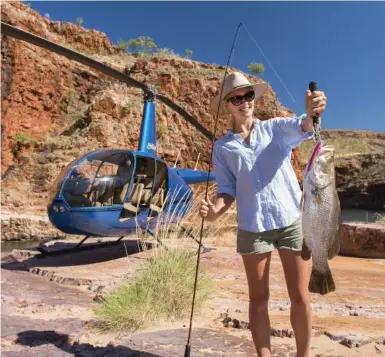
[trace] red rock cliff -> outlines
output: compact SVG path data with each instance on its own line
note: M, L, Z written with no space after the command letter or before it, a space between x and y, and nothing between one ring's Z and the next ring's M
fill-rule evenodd
M2 115L3 119L2 142L2 171L3 181L2 204L9 208L18 207L18 212L39 211L44 212L49 190L63 167L73 160L86 152L100 148L137 148L142 108L142 95L138 90L126 86L84 66L30 44L4 36L2 40ZM186 110L212 132L214 125L214 116L209 110L210 99L216 94L224 69L220 66L196 62L176 56L155 55L138 58L115 47L102 32L87 30L71 23L55 22L42 17L39 13L20 3L13 2L2 4L2 21L21 28L60 44L71 47L130 75L136 80L155 85L160 92L183 106ZM181 149L180 167L193 167L200 152L199 169L208 169L210 142L179 116L158 102L157 107L157 124L164 129L158 133L159 154L172 163ZM256 104L255 116L263 120L282 115L292 115L291 111L283 107L278 101L273 90L269 87L267 94ZM301 174L299 152L294 150L293 163L299 178ZM226 118L220 118L218 135L224 134L228 126ZM261 80L248 76L252 81Z

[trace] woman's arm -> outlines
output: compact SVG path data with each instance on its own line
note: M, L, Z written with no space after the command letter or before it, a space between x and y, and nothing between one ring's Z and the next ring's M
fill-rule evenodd
M234 197L226 193L222 193L217 195L216 201L213 205L209 198L201 201L200 214L201 216L206 218L207 221L214 221L218 218L224 213L228 210L234 201Z
M326 105L326 97L324 92L318 91L311 92L307 89L305 97L305 102L306 114L300 116L295 118L276 118L271 120L273 135L278 137L282 142L284 148L291 149L299 145L303 141L311 138L313 129L313 116L320 116L325 111Z
M200 214L209 221L214 221L221 215L226 212L234 201L236 196L236 179L229 166L229 164L222 155L218 143L215 143L213 154L213 161L215 172L215 178L217 185L217 196L214 205L207 197L207 201L202 199L200 210Z

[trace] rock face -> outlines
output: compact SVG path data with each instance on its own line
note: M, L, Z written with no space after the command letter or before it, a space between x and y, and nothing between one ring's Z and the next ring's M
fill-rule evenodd
M137 89L129 87L77 63L28 43L3 36L2 41L2 126L2 174L3 180L2 205L22 213L44 213L50 194L49 190L62 170L73 160L94 149L119 148L137 149L142 111L142 95ZM68 23L50 21L23 4L16 2L5 2L2 7L1 20L60 44L71 47L131 76L136 80L156 86L159 91L182 106L209 130L213 130L214 116L209 109L210 100L216 93L223 75L224 67L197 62L176 56L158 54L136 57L115 47L103 33ZM157 124L166 128L158 133L158 153L170 163L174 162L180 149L180 167L194 167L196 159L200 153L199 169L208 169L210 142L193 127L161 103L157 103ZM255 115L262 120L282 115L291 116L292 112L279 103L270 86L267 93L256 105ZM298 150L293 150L293 163L300 181L302 172ZM219 123L218 136L226 132L229 120L223 116ZM249 76L251 81L262 81L257 78Z
M2 35L2 49L2 184L1 203L4 208L23 214L46 215L46 205L55 190L55 183L61 172L71 161L92 150L112 148L137 149L142 111L142 94L138 90L122 84L84 66L30 44ZM216 94L223 75L224 67L190 60L173 55L157 54L138 57L121 50L112 44L104 33L69 23L50 21L24 4L17 2L4 2L1 9L1 20L55 42L70 47L129 75L136 80L156 86L159 92L177 102L207 128L213 132L215 116L209 109L210 99ZM354 138L369 140L372 144L364 155L336 159L337 181L342 207L356 207L383 210L385 199L385 162L382 154L370 154L373 148L384 149L385 134L363 133L339 131L324 131L325 138L332 141L347 134L347 140ZM193 168L200 153L199 169L207 169L209 164L210 142L193 127L161 103L157 103L157 128L163 127L157 134L159 155L172 164L180 151L179 166ZM293 112L281 105L270 86L265 96L256 103L255 116L263 120L279 116L292 116ZM298 178L302 181L302 164L299 150L295 149L291 158ZM219 119L218 137L228 129L228 118L224 116ZM247 75L252 82L262 80ZM17 229L12 237L20 236Z
M56 238L63 238L67 236L52 226L52 225L49 221L45 216L16 216L5 216L1 217L1 232L2 230L1 239L2 241L15 240L40 240Z
M376 224L372 223L370 224L346 223L340 225L340 235L342 242L340 254L349 256L367 258L385 258L385 224Z
M363 154L348 158L340 158L336 160L336 177L338 184L338 189L339 195L343 208L358 208L376 210L385 210L385 152L374 154Z
M358 130L322 130L322 138L327 145L332 145L335 149L335 160L337 187L342 208L357 208L371 210L385 210L385 133L380 133ZM306 164L314 147L314 143L307 141L300 145L302 164Z

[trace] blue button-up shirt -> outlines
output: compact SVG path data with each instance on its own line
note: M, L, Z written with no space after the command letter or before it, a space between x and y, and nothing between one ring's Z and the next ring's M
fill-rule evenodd
M248 145L240 135L230 131L214 143L213 160L217 186L217 194L224 193L231 195L236 199L238 227L243 230L251 232L262 232L268 230L282 228L291 224L300 216L300 207L301 191L294 171L291 165L291 150L303 141L312 137L313 133L302 131L301 122L306 115L294 118L276 118L264 121L256 119L250 135L250 145Z

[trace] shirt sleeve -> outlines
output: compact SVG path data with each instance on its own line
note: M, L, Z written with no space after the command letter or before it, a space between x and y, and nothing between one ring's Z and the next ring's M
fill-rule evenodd
M304 141L313 138L313 132L307 132L303 130L301 124L302 120L306 117L306 114L301 115L301 116L293 118L277 118L271 119L274 134L278 136L280 141L281 139L285 148L291 149L299 145Z
M236 179L226 163L225 159L221 153L219 145L215 145L213 152L213 162L215 174L215 178L217 185L217 195L223 193L227 194L235 198L236 196Z

